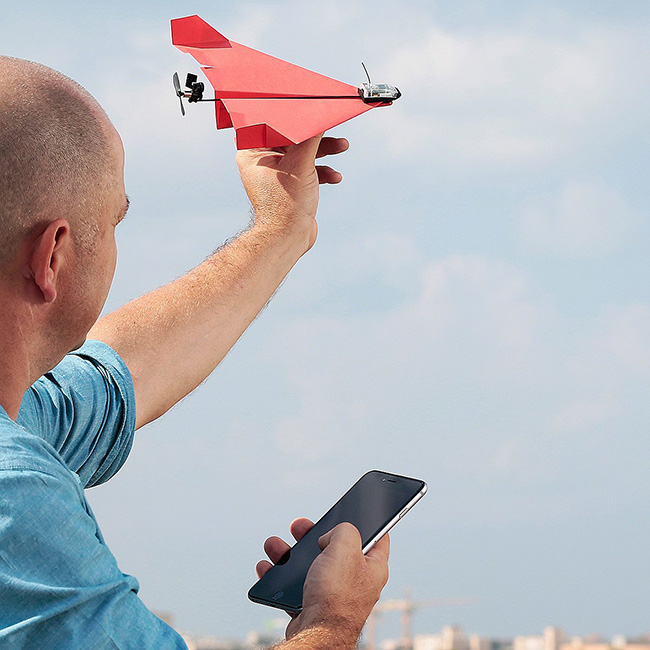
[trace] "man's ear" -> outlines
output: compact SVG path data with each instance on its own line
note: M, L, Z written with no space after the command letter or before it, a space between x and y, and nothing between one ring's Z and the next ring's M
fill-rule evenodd
M44 231L33 242L29 259L30 272L36 286L42 295L44 302L53 302L57 295L57 290L60 271L65 257L71 253L71 238L69 222L65 219L61 218L48 224Z

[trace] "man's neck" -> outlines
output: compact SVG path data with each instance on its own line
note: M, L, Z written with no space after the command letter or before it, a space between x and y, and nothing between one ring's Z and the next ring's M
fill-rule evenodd
M9 417L15 420L18 415L23 395L39 375L34 363L30 327L29 316L16 309L7 300L6 307L0 317L0 371L0 404L4 409ZM0 300L4 297L0 295Z
M13 420L17 419L23 394L26 392L19 388L18 390L7 390L5 383L5 377L0 377L0 381L4 384L0 390L0 405L6 412L9 417Z
M21 373L16 365L8 361L7 356L0 351L0 404L11 419L15 420L18 415L22 398L27 389L31 384L27 378L28 373Z

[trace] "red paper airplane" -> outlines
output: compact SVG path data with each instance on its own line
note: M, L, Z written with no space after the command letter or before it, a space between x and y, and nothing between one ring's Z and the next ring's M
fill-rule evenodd
M357 87L335 80L228 40L197 15L171 20L172 43L182 51L191 54L200 64L215 91L217 129L235 127L237 149L284 146L299 143L378 106L386 106L401 95L397 89L387 84L363 84ZM187 85L191 92L181 92L177 74L173 82L183 110L182 99L187 98L190 102L203 101L203 86L194 75L188 75Z

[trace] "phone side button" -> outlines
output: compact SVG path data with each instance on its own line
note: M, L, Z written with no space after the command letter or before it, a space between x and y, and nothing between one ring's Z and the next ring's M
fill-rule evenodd
M408 507L407 507L400 513L398 519L400 519L405 515L408 510Z

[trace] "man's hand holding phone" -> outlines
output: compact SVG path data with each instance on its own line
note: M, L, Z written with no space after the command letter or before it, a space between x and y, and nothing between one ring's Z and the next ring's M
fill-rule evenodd
M302 611L292 619L287 628L286 635L287 641L275 647L284 650L303 648L316 650L320 648L355 648L365 622L377 601L388 579L389 536L385 534L365 556L362 552L362 541L359 532L351 523L341 523L320 538L318 542L322 551L313 562L305 579ZM289 545L278 537L271 537L266 540L264 548L271 561L260 561L256 567L259 578L263 575L289 551ZM293 521L289 529L297 542L313 527L314 523L304 517Z

